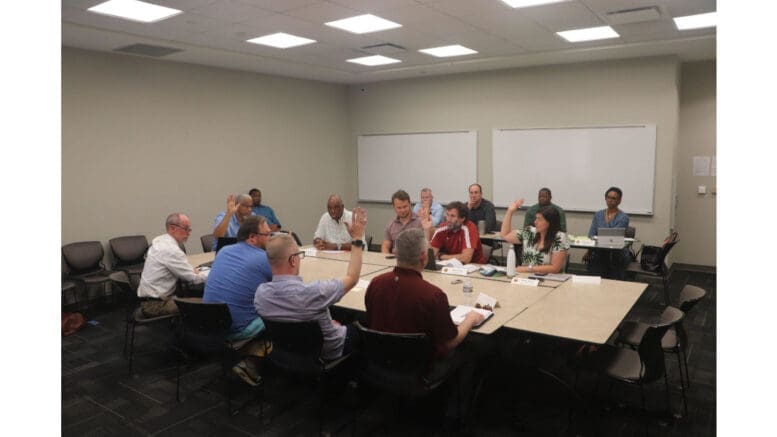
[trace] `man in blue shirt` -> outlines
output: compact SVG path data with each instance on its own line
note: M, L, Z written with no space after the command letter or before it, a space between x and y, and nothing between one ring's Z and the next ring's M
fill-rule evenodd
M223 237L228 237L235 238L241 225L246 217L253 215L252 209L252 198L247 194L238 194L237 196L233 195L228 196L227 203L227 207L225 211L220 212L214 220L214 227L213 234L216 238L213 243L212 250L216 250L218 238Z
M236 244L223 247L215 259L204 290L203 303L226 303L230 311L232 322L230 340L243 340L256 337L264 328L264 323L255 310L253 302L257 287L273 278L265 249L271 230L262 216L249 216L244 219L238 231ZM254 385L258 383L259 377L257 364L252 360L243 360L232 369L248 383ZM250 355L263 355L264 341L256 341L246 346L245 352ZM251 351L263 351L255 353Z
M260 190L256 188L253 188L248 192L252 199L253 205L252 212L253 210L254 215L259 215L265 217L270 228L274 232L280 231L281 225L272 208L261 204L262 194Z
M413 207L413 212L422 219L431 214L433 227L437 227L443 220L445 215L445 210L441 204L433 201L432 189L428 188L423 188L420 193L420 201Z

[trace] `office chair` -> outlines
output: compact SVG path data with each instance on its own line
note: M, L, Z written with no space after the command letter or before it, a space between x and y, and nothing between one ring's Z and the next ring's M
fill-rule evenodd
M664 241L658 260L659 266L658 271L651 271L642 268L640 260L629 263L626 271L630 273L635 277L640 275L658 278L661 278L663 287L665 301L665 305L670 305L670 298L668 286L668 278L669 270L665 263L665 259L669 252L679 240L679 234L676 232L672 232ZM639 251L636 255L639 256Z
M216 238L213 234L207 234L200 237L201 242L203 250L203 254L204 253L212 252Z
M112 270L116 271L118 270L126 272L131 281L135 277L139 283L139 278L142 273L145 260L145 255L149 247L148 241L144 235L138 235L134 236L125 236L114 238L109 241L109 245L113 258ZM137 287L137 283L132 283L133 287Z
M100 241L85 241L72 243L62 246L62 253L66 268L65 279L73 281L82 285L86 295L88 309L89 295L90 290L97 286L101 287L103 296L107 294L107 285L110 281L109 275L110 271L106 270L103 264L104 251Z

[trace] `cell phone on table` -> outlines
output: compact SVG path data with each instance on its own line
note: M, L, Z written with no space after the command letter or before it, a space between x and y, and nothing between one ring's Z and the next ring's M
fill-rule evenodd
M396 257L396 255L388 255L384 258L389 259L395 259Z

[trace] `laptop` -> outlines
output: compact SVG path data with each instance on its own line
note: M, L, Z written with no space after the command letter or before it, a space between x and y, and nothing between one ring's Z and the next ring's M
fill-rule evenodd
M219 237L217 241L216 250L217 253L222 248L229 245L236 244L237 240L236 238L230 237Z
M625 228L599 228L597 232L597 243L596 247L600 248L615 249L621 249L625 247Z

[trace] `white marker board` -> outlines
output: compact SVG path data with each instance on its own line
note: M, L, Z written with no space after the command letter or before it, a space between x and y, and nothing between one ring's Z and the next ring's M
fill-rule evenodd
M593 212L606 208L604 197L606 189L612 186L620 187L623 192L623 200L619 208L630 214L653 215L656 150L656 125L640 125L636 126L572 128L493 129L493 201L496 206L505 207L518 198L524 197L526 206L536 203L538 190L543 187L551 188L554 203L569 211Z
M419 199L420 190L425 187L431 188L436 202L444 204L457 200L464 201L468 198L468 186L477 181L477 131L460 131L456 132L421 133L374 135L363 135L357 137L358 171L358 201L389 202L393 193L401 188L408 192L414 204Z

